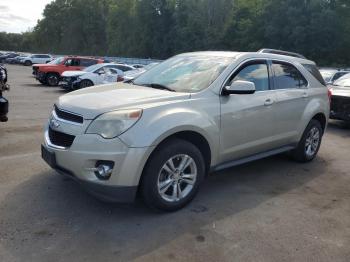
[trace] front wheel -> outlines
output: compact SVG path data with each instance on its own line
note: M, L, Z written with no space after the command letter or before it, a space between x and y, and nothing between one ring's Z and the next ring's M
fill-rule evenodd
M57 86L59 83L59 75L53 73L49 73L48 75L47 73L46 80L45 82L47 83L47 85L52 86Z
M32 63L30 60L26 60L24 63L25 66L29 66L33 64Z
M319 121L312 119L306 128L300 141L297 148L292 151L292 155L295 160L299 162L309 162L313 160L316 156L320 148L323 135L323 130L321 125Z
M198 148L192 144L184 140L178 139L173 139L160 146L153 154L147 164L144 171L141 184L141 194L146 204L152 208L165 211L175 211L180 209L189 203L195 196L198 191L200 184L204 177L205 171L205 165L203 157Z
M84 79L86 80L82 80L79 85L79 88L84 88L89 87L95 85L89 80Z

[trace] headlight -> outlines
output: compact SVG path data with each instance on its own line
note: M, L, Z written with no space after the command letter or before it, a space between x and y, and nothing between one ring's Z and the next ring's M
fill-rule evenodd
M115 111L103 114L95 119L89 126L86 131L86 134L97 134L107 139L115 138L125 132L129 129L141 118L142 114L142 109L133 109L131 110L123 110Z

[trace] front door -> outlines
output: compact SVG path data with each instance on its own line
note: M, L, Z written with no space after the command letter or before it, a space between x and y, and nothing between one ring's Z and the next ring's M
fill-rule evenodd
M256 61L250 61L242 66L234 72L229 81L226 85L230 85L234 81L241 80L250 81L255 84L256 90L255 94L245 95L239 95L221 96L221 161L227 161L241 158L266 151L277 147L276 139L277 133L274 126L275 122L275 112L274 108L276 99L275 94L271 87L270 71L266 60L260 60Z

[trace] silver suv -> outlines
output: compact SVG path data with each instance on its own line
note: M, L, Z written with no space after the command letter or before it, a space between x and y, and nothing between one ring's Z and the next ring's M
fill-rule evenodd
M200 52L177 55L156 66L130 83L120 83L89 88L64 95L56 103L45 132L45 142L42 146L42 158L55 170L78 181L91 193L103 200L118 202L133 201L138 192L148 206L162 210L173 211L182 208L193 199L206 175L211 172L288 151L297 161L306 162L314 159L321 145L321 140L327 125L329 113L329 99L326 86L314 62L305 59L298 55L280 52L276 55L265 50L255 53L223 52Z

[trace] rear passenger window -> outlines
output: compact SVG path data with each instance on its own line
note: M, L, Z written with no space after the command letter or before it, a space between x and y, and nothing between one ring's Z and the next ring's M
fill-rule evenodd
M273 62L272 64L272 68L274 72L274 75L275 89L293 89L307 87L308 84L307 81L297 68L290 64L281 62Z
M88 59L81 59L81 61L80 65L84 67L89 67L89 66L97 64L97 61L96 60Z
M269 76L267 64L264 62L255 62L257 63L247 65L236 74L229 84L231 86L232 82L240 80L245 81L249 81L254 83L256 88L256 92L261 91L269 90Z

